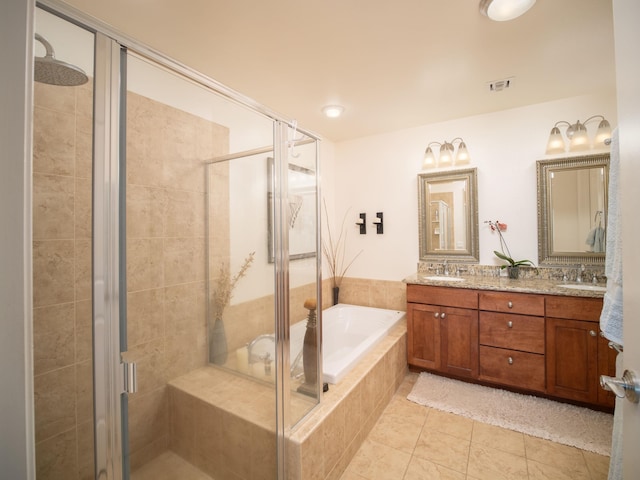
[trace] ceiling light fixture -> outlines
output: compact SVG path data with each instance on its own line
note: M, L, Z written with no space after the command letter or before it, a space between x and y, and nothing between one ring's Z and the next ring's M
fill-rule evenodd
M430 142L425 151L423 163L423 170L439 167L445 167L455 165L467 165L470 161L470 157L465 143L462 138L458 137L451 141L437 142ZM440 148L439 156L437 159L432 149L431 146L439 146ZM454 157L454 144L458 141L458 149Z
M583 122L578 120L572 124L566 121L558 121L551 130L545 154L565 153L566 149L565 141L558 126L562 125L566 127L565 135L569 141L569 151L583 151L591 148L606 148L611 137L611 127L609 122L601 115L595 115L588 118ZM592 147L590 141L587 129L585 124L598 119L600 120Z
M322 111L325 116L329 118L336 118L341 116L344 111L344 107L339 105L327 105L322 108Z
M530 9L535 4L536 0L480 0L480 12L492 20L497 21L506 21L514 19L520 16Z

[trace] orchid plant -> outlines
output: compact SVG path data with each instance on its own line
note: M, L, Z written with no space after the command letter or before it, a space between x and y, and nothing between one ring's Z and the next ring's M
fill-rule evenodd
M502 269L509 267L518 267L524 265L529 265L534 266L534 263L530 260L514 260L512 256L505 240L502 234L502 232L507 230L507 224L497 220L495 221L485 221L489 226L491 230L498 233L500 241L501 252L494 250L494 254L499 258L509 263L499 267Z

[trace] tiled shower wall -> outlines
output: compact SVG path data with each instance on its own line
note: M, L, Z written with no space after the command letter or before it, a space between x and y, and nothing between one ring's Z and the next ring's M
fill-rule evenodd
M132 470L169 448L169 407L167 383L172 379L207 363L207 335L205 319L205 160L228 153L228 129L200 118L130 92L127 97L127 259L128 359L138 363L138 393L130 396L129 403L130 414L129 429ZM221 229L228 237L228 226Z
M33 212L33 310L36 471L38 479L93 479L93 439L91 268L92 108L92 87L90 82L82 87L61 87L35 83L34 103Z

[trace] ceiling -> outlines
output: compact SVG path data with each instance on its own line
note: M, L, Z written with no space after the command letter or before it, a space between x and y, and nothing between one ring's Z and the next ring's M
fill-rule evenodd
M493 22L479 13L477 0L180 0L65 0L69 4L96 17L128 35L234 89L329 140L340 141L473 115L614 89L613 26L611 0L540 0L523 16L509 22ZM335 103L345 106L345 113L339 119L327 119L321 113L322 106ZM488 82L511 78L510 88L499 92L490 92Z

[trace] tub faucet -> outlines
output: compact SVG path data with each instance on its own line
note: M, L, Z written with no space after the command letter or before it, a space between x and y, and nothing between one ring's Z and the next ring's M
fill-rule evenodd
M247 347L248 351L248 360L249 366L259 361L264 361L264 357L262 358L258 357L253 354L253 349L257 343L263 340L271 340L274 344L275 349L275 340L273 335L267 334L261 334L256 337L249 343Z

